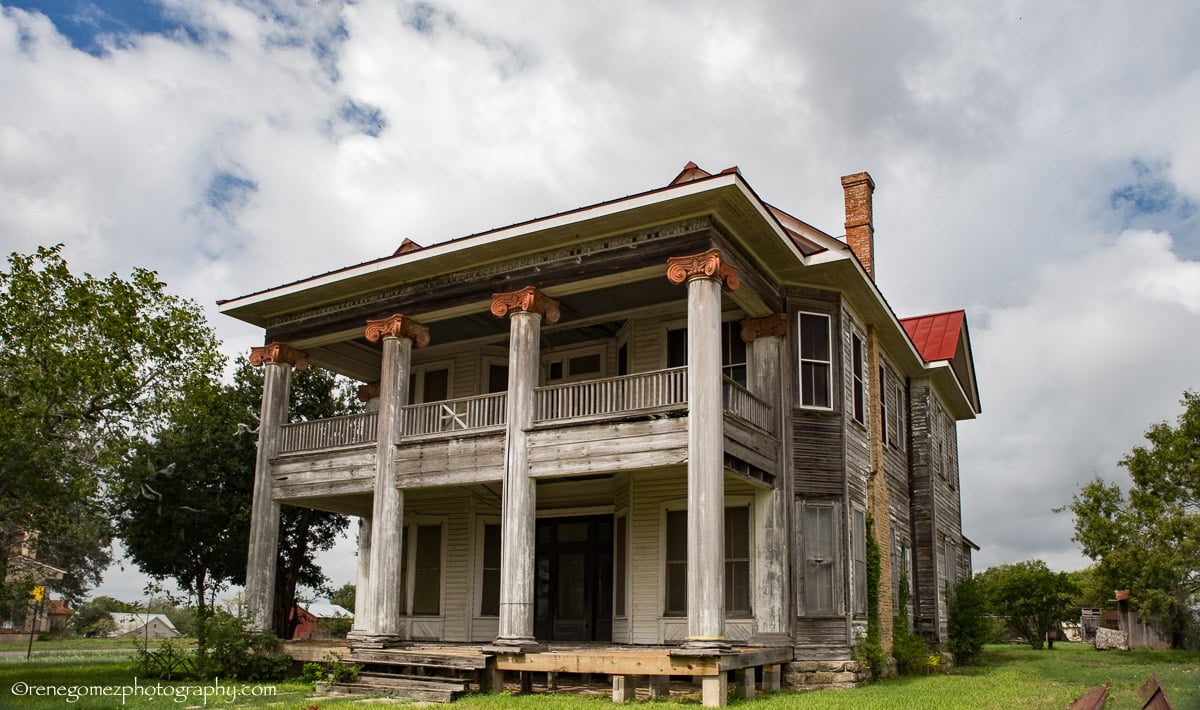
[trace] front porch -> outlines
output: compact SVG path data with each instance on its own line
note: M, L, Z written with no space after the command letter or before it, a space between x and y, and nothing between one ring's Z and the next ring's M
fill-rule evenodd
M731 675L738 698L753 698L759 692L779 691L783 666L793 660L791 647L749 646L718 650L694 650L671 646L638 646L600 643L544 644L524 649L485 645L403 643L380 648L351 645L347 649L347 661L364 664L364 683L341 688L347 692L386 692L389 688L401 695L402 679L419 689L424 678L430 686L443 687L457 682L466 691L484 692L609 694L614 702L700 693L705 707L726 706Z

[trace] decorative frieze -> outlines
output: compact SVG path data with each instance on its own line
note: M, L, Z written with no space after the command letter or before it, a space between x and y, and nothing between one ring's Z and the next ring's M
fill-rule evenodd
M308 366L308 356L306 352L291 347L283 343L274 342L267 345L252 348L249 360L252 366L261 366L267 363L285 363L291 365L298 371L305 371Z
M366 339L371 342L376 342L383 338L393 337L410 339L418 348L427 346L430 341L429 328L408 317L398 314L381 319L368 319L365 334Z
M740 284L736 268L724 261L719 249L714 248L699 254L668 258L667 277L672 283L681 284L696 278L709 278L720 282L725 290L735 290Z
M761 337L781 337L787 335L788 319L787 314L776 314L766 317L742 320L741 339L748 344Z
M527 286L516 291L505 293L494 294L491 309L492 314L498 317L503 317L514 311L533 312L542 314L545 322L549 324L556 323L560 317L559 302L547 296L533 286Z

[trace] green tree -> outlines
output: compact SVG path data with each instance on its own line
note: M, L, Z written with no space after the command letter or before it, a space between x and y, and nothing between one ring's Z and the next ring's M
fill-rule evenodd
M1180 403L1184 409L1174 426L1164 421L1151 426L1144 435L1149 445L1136 447L1119 462L1129 473L1131 480L1127 496L1118 485L1097 478L1084 485L1068 507L1075 516L1075 538L1086 555L1096 561L1095 574L1107 589L1130 589L1133 607L1144 616L1158 621L1177 647L1197 634L1196 614L1200 603L1200 393L1188 390Z
M111 613L118 612L133 612L138 611L137 605L129 603L107 596L99 596L79 606L71 616L69 624L76 633L82 636L105 636L112 628Z
M356 586L352 583L346 583L329 594L329 598L330 602L347 610L353 613L355 608L356 594Z
M950 651L954 654L956 664L967 665L972 663L980 656L984 645L990 641L991 631L987 615L989 611L987 598L981 582L976 576L960 580L955 586L949 599L948 612L948 634Z
M102 502L106 476L124 457L133 438L155 430L195 381L202 381L218 372L222 363L215 340L197 304L170 294L154 272L136 268L126 280L114 274L104 278L70 273L61 245L8 256L8 270L0 273L0 461L0 551L36 533L38 559L69 572L51 587L72 601L80 601L108 564L112 528ZM0 586L7 580L7 555L0 555Z
M1042 649L1045 641L1053 649L1053 639L1050 635L1076 606L1075 601L1079 591L1067 573L1053 572L1039 559L990 568L976 577L984 590L993 612L1004 619L1020 635L1026 638L1034 649Z
M127 463L113 503L117 529L131 558L146 573L158 579L172 578L197 605L197 637L205 636L204 621L211 616L213 598L226 584L244 584L254 475L256 436L250 432L261 400L262 372L241 360L231 385L213 381L196 388L187 406L177 408L159 437L139 443L136 456ZM295 601L297 587L321 588L328 583L315 560L315 553L331 547L348 522L344 515L283 506L276 586L274 630L282 638L291 636L287 615ZM292 378L292 416L304 419L332 416L352 409L347 389L334 374L312 368Z

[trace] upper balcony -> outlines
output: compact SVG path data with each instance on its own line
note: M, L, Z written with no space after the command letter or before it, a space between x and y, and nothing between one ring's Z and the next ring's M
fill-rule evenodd
M644 418L656 415L680 416L687 413L687 368L678 367L650 372L539 387L535 389L534 429L594 424L607 421ZM497 393L405 406L402 411L399 446L492 432L503 432L506 422L506 393ZM279 456L316 453L360 446L377 441L378 416L375 412L291 423L282 426ZM723 410L727 418L769 437L775 436L772 406L732 380L724 378Z

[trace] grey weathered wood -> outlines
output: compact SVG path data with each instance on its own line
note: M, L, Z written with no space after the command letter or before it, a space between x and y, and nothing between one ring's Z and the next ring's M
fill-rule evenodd
M287 419L291 365L284 362L265 362L264 367L264 381L252 502L250 539L248 551L245 596L249 620L248 627L255 630L270 629L272 618L280 510L279 503L274 500L272 486L273 480L272 461L277 455L280 437L280 428Z

